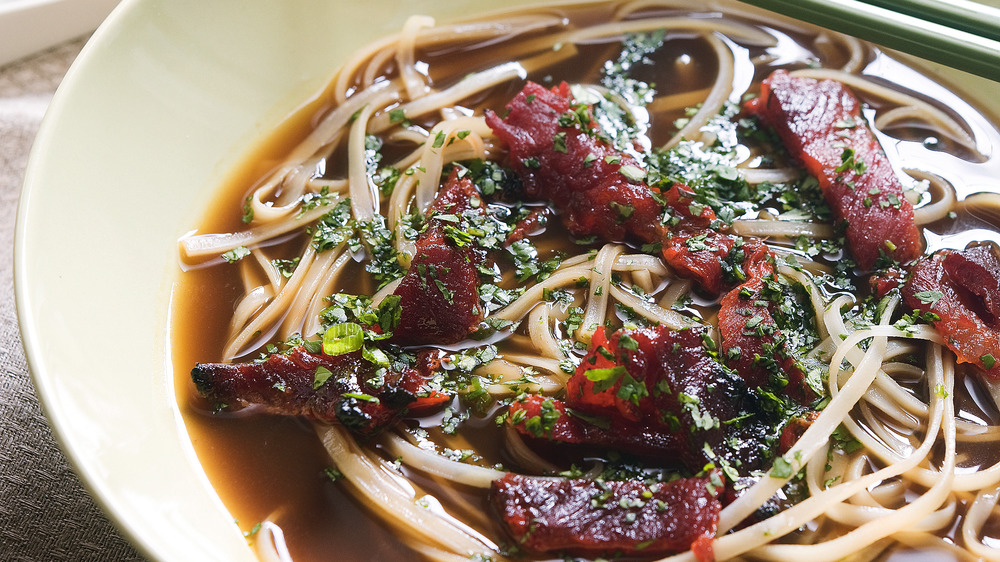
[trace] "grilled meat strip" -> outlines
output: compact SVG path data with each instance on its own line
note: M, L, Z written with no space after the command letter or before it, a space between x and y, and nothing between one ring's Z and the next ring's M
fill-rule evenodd
M638 481L605 481L538 478L509 473L492 484L490 495L492 504L501 517L504 527L517 545L533 552L563 552L588 556L633 555L662 555L689 550L699 539L715 536L721 504L716 496L721 481L716 473L704 478L688 478L665 483L648 484Z
M417 367L398 371L382 368L363 358L361 350L338 355L309 352L302 346L283 354L274 354L262 361L243 363L199 363L190 372L200 395L217 406L241 407L254 404L271 413L304 417L327 422L339 422L349 429L360 434L372 434L394 423L406 414L416 415L435 409L450 401L450 396L424 388L435 365L436 352L425 352L418 358Z

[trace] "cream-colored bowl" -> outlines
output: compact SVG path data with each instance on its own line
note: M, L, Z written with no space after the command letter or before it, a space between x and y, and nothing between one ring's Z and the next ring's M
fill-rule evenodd
M336 66L360 45L399 29L410 13L429 13L442 21L531 2L527 0L125 0L97 32L59 88L37 138L29 164L19 208L15 252L15 285L22 333L37 391L57 437L88 488L143 552L158 560L251 560L246 543L200 469L175 401L169 350L171 290L179 271L176 255L176 239L197 224L217 187L246 152L330 78ZM951 79L966 84L982 104L997 103L995 83L952 72Z

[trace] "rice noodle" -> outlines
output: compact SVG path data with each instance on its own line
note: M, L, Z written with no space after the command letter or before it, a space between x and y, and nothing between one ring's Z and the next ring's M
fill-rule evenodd
M619 254L624 251L624 247L618 245L608 244L599 249L589 276L589 292L588 303L581 323L576 334L577 339L589 343L597 327L603 325L607 313L608 301L611 290L611 269Z
M502 471L457 462L443 457L434 452L425 450L410 443L399 436L390 434L386 436L386 445L389 452L410 466L425 472L437 475L461 484L483 488L488 488L491 482L503 476Z
M369 120L376 110L395 98L394 91L376 97L357 112L353 117L353 122L349 135L349 191L351 199L352 213L355 219L361 221L370 221L379 211L379 197L377 188L373 185L368 177L364 155L365 149L365 142Z
M520 63L507 63L487 70L469 75L455 85L443 90L429 94L393 108L397 112L409 119L414 119L432 112L443 106L452 105L487 88L525 75L526 71ZM380 133L392 126L392 118L390 112L383 112L372 119L370 129L371 133Z
M957 202L957 197L954 186L949 182L937 174L920 170L906 170L915 179L928 181L932 194L932 202L914 209L915 220L918 225L925 225L946 218L950 212L954 209Z
M482 137L493 134L482 118L462 117L456 119L441 121L431 131L430 136L435 142L426 142L420 159L419 169L415 175L417 208L423 210L428 208L437 190L438 180L445 163L484 157ZM451 156L446 160L444 156L445 151L453 151L463 145L471 147L471 152ZM463 134L465 138L459 139L458 134Z
M737 168L739 173L749 184L758 184L767 182L774 183L785 183L797 180L801 175L801 171L793 168L771 169L747 168Z
M234 233L216 234L189 235L180 239L179 244L183 258L188 259L209 256L217 256L241 246L248 247L253 247L308 225L328 212L330 208L324 207L318 207L306 211L293 219L265 225Z
M731 95L734 75L734 61L732 53L723 41L714 35L705 35L717 57L720 69L714 85L708 96L702 103L700 108L676 134L661 147L667 149L675 146L682 140L697 140L698 134L711 118L717 115Z
M414 492L399 475L394 473L378 459L372 457L357 445L344 429L336 426L316 426L319 436L338 470L343 473L349 483L372 503L386 507L380 513L393 515L387 523L401 529L404 533L418 537L424 541L437 545L447 552L468 557L476 554L497 556L497 545L440 511L421 506Z
M738 220L733 223L733 232L742 236L750 236L763 238L775 236L794 238L805 236L816 239L828 239L833 237L834 231L830 224L800 221L778 220Z
M408 98L412 100L422 96L427 92L428 87L424 79L417 71L415 65L416 59L415 55L416 37L421 28L432 28L435 23L433 18L418 15L409 17L404 25L396 52L396 62L401 74Z

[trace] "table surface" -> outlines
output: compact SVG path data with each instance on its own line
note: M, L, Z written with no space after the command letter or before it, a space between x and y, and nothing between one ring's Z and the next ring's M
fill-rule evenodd
M39 405L29 374L21 342L14 303L13 278L13 237L17 203L30 147L46 108L61 79L84 44L84 39L79 39L0 68L0 559L7 561L36 561L143 560L141 556L113 525L86 491L56 442Z

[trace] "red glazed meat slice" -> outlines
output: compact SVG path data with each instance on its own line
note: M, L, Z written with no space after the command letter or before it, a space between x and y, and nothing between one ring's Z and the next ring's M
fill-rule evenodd
M824 196L838 219L847 223L846 235L849 247L858 263L865 270L873 270L880 256L884 255L904 264L920 256L923 248L911 205L904 197L903 189L883 150L860 114L860 102L848 88L840 82L791 76L786 71L776 71L763 82L761 96L748 103L748 108L776 131L789 153L803 163L807 171L819 180Z
M721 266L736 238L711 230L716 217L711 208L697 204L691 189L678 184L659 194L642 181L643 171L632 157L615 149L603 139L593 123L587 106L574 104L567 84L551 90L530 82L507 105L504 117L487 110L487 122L508 148L508 163L522 181L526 194L533 199L552 202L562 213L563 223L577 236L595 235L606 241L628 241L661 245L664 258L681 276L694 280L699 290L710 295L718 295L725 286Z
M772 372L788 381L783 391L801 404L807 404L816 398L815 392L806 384L804 374L794 359L772 314L772 309L780 305L766 296L765 283L775 276L773 256L769 250L759 242L748 242L742 247L745 253L744 270L747 280L724 296L720 303L718 318L722 342L721 346L728 363L751 388L773 388Z
M661 207L653 198L649 189L632 171L641 173L635 160L620 153L599 137L586 106L573 106L569 86L564 83L552 91L530 81L506 106L506 113L502 118L492 111L486 111L487 123L508 148L508 163L522 181L526 194L533 199L551 202L564 213L564 222L571 232L579 236L596 235L605 240L620 241L632 236L646 242L657 238L653 228L658 224Z
M989 246L981 246L961 251L942 251L926 257L914 264L902 289L906 304L915 310L936 315L937 319L932 322L945 341L946 345L955 353L959 362L974 364L994 378L1000 378L1000 317L997 313L1000 300L1000 260Z
M704 537L715 537L720 507L717 495L721 481L716 473L706 478L688 478L665 483L646 484L638 481L603 481L536 478L509 473L493 483L490 494L493 505L501 517L505 528L518 546L533 552L564 552L583 555L658 556L690 550L694 543Z
M427 391L423 388L429 374L411 368L402 372L388 371L378 387L371 386L377 366L363 358L360 350L335 356L309 352L300 346L285 354L274 354L263 361L236 364L220 363L197 364L191 373L200 395L217 406L244 406L253 403L272 413L304 417L329 422L339 422L352 431L365 434L373 433L396 421L408 411L421 411L441 406L451 398L436 391ZM426 367L429 363L425 355L419 363Z
M967 291L966 302L984 322L994 328L1000 327L1000 259L990 246L983 245L960 251L950 252L944 259L943 266L949 278L959 289Z
M710 356L704 347L703 333L696 329L675 331L659 326L637 330L621 329L607 338L602 327L594 333L590 350L568 382L565 401L530 395L511 403L508 420L519 432L530 438L616 450L698 472L709 462L718 458L747 472L763 466L769 454L767 421L760 412L752 413L752 399L741 382Z
M700 234L683 233L670 237L663 242L662 256L679 277L691 280L697 291L712 297L723 292L727 287L723 266L724 261L737 239L733 236L712 231L706 231Z
M479 280L477 266L485 259L480 250L468 246L460 247L446 237L443 222L434 218L435 214L460 216L463 212L482 212L482 207L472 207L471 200L476 190L468 178L458 178L457 172L453 172L435 199L428 227L416 242L415 253L409 268L395 291L400 298L401 313L400 322L393 332L391 342L403 345L445 345L460 342L478 327L484 316L478 293Z
M509 410L508 419L515 429L529 438L542 439L573 445L627 452L640 457L655 460L671 457L685 467L704 467L705 457L696 451L688 452L688 442L681 430L672 431L662 426L632 421L612 413L604 415L588 414L575 410L562 401L537 395L528 395L513 402Z
M637 330L620 329L605 339L603 329L594 334L590 350L566 385L566 402L573 407L592 412L615 412L627 419L672 427L674 420L664 419L667 412L680 419L690 413L685 401L698 401L700 413L694 418L713 417L715 421L686 418L682 426L715 426L738 415L738 406L732 396L723 391L717 393L708 389L727 389L732 384L722 366L709 356L704 347L702 329L671 330L661 325Z
M661 193L660 198L664 202L663 213L666 218L666 225L660 225L657 229L664 259L680 277L692 280L697 290L708 295L718 295L728 288L722 265L737 242L737 237L713 230L709 227L718 219L710 207L696 203L694 193L686 186L674 184L671 188Z

